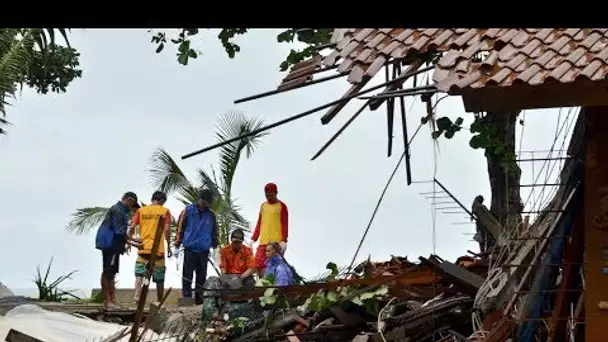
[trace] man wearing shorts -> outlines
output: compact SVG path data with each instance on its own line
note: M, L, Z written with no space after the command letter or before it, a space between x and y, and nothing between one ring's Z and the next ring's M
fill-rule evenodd
M258 272L260 276L264 275L266 256L266 246L273 243L278 243L281 249L281 253L285 253L288 234L288 210L286 205L277 198L278 189L275 183L267 183L264 188L265 194L267 201L261 205L259 216L252 238L253 242L259 240L259 244L256 250L255 256L255 260L258 268Z
M97 231L96 240L96 248L102 251L103 269L101 279L101 290L105 308L116 307L115 290L115 277L119 270L119 261L120 255L124 253L126 249L126 244L129 243L127 236L127 231L129 216L131 210L138 208L137 195L132 192L126 192L120 201L111 206Z
M155 238L159 223L162 219L163 231L160 243L158 247L156 260L153 268L152 279L156 285L158 302L162 301L164 293L165 265L165 249L169 258L173 255L170 250L170 231L171 215L168 208L163 206L166 201L167 197L165 193L160 191L156 191L151 198L152 203L137 210L132 219L128 234L131 238L135 231L135 227L139 225L139 228L141 240L135 266L135 273L136 279L135 288L134 301L139 301L143 280L146 275L146 268L150 259ZM167 249L165 246L165 240L167 244Z

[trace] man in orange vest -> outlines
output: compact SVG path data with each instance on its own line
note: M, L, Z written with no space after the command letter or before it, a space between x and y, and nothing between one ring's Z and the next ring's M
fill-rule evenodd
M259 240L259 244L256 250L255 259L259 274L261 277L264 273L266 257L266 246L273 243L278 243L284 253L287 247L288 229L288 210L286 205L277 198L278 189L275 183L267 183L264 188L265 194L267 201L261 205L259 216L252 238L253 242Z
M252 276L257 268L257 265L254 259L253 252L251 248L243 244L244 238L244 233L242 229L235 229L230 235L231 243L221 249L220 250L220 268L223 275L233 276L240 279L241 283L247 288L252 289L255 287L255 282Z
M136 279L135 288L134 301L139 301L143 281L146 271L146 267L150 259L152 249L157 229L159 224L159 220L163 220L163 234L157 252L157 257L153 269L153 280L156 284L158 302L162 301L164 291L165 265L165 250L167 250L167 256L171 258L172 254L170 247L170 233L171 215L168 208L163 206L167 199L166 193L160 191L156 191L151 198L152 203L137 210L132 219L128 234L131 239L135 231L135 227L139 225L141 241L135 266L135 273ZM165 244L164 239L168 245L165 249Z

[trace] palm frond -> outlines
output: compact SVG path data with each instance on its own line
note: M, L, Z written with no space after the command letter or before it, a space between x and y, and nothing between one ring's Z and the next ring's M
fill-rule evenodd
M70 231L77 235L81 235L89 232L97 228L101 223L105 217L109 209L110 208L104 207L91 207L87 208L80 208L76 210L76 212L71 215L71 219L66 228L66 230Z
M218 202L222 200L224 194L221 185L218 184L215 175L215 171L211 166L212 173L211 177L208 173L201 169L197 169L197 173L200 185L200 188L209 190L213 193L214 202Z
M33 44L33 40L31 30L26 30L22 33L19 29L0 29L0 112L2 116L6 116L6 106L10 105L9 99L15 99L19 85L22 85L32 60L31 51ZM5 122L0 125L6 125Z
M6 127L10 125L10 122L9 122L1 117L0 118L0 135L5 134L6 132L6 128L3 128L3 126Z
M246 138L241 139L230 144L225 145L220 148L220 171L225 185L225 189L230 190L236 169L242 152L245 151L247 159L259 145L262 137L266 136L269 132L262 132ZM234 110L225 112L218 120L216 137L219 142L228 140L256 130L263 126L263 119L247 118L242 111Z
M229 208L229 215L231 219L232 229L240 228L247 232L251 231L251 225L250 221L245 218L241 213L242 207L236 203L234 199L230 199L226 201Z
M193 187L175 161L166 150L160 148L154 152L150 160L150 165L148 170L152 184L154 187L170 195L179 191L180 195L184 195L184 191L192 187Z

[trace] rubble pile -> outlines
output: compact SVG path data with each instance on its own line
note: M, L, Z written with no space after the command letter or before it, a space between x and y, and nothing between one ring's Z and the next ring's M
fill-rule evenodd
M244 317L240 326L236 328L232 322L238 317L226 317L221 311L217 317L228 327L218 328L218 321L213 322L215 329L208 329L206 337L213 340L211 330L217 330L222 339L233 341L375 341L379 342L398 341L465 341L473 333L471 320L473 304L476 292L487 273L487 263L483 260L467 256L459 258L454 264L434 255L427 258L420 257L418 262L412 262L404 257L394 257L384 262L367 261L355 267L353 273L343 277L319 282L284 287L275 289L276 301L270 305L258 305L268 293L268 288L258 288L252 293L237 295L223 295L222 300L225 304L250 300L255 314Z

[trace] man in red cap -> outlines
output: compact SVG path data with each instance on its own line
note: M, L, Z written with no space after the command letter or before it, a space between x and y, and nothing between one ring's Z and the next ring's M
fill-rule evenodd
M258 241L259 237L259 244L256 250L255 259L259 274L263 275L264 273L266 254L266 246L273 243L279 243L283 253L285 252L288 235L288 210L286 204L277 199L277 186L273 183L269 183L264 186L265 195L267 200L261 206L258 220L252 236L252 241Z

